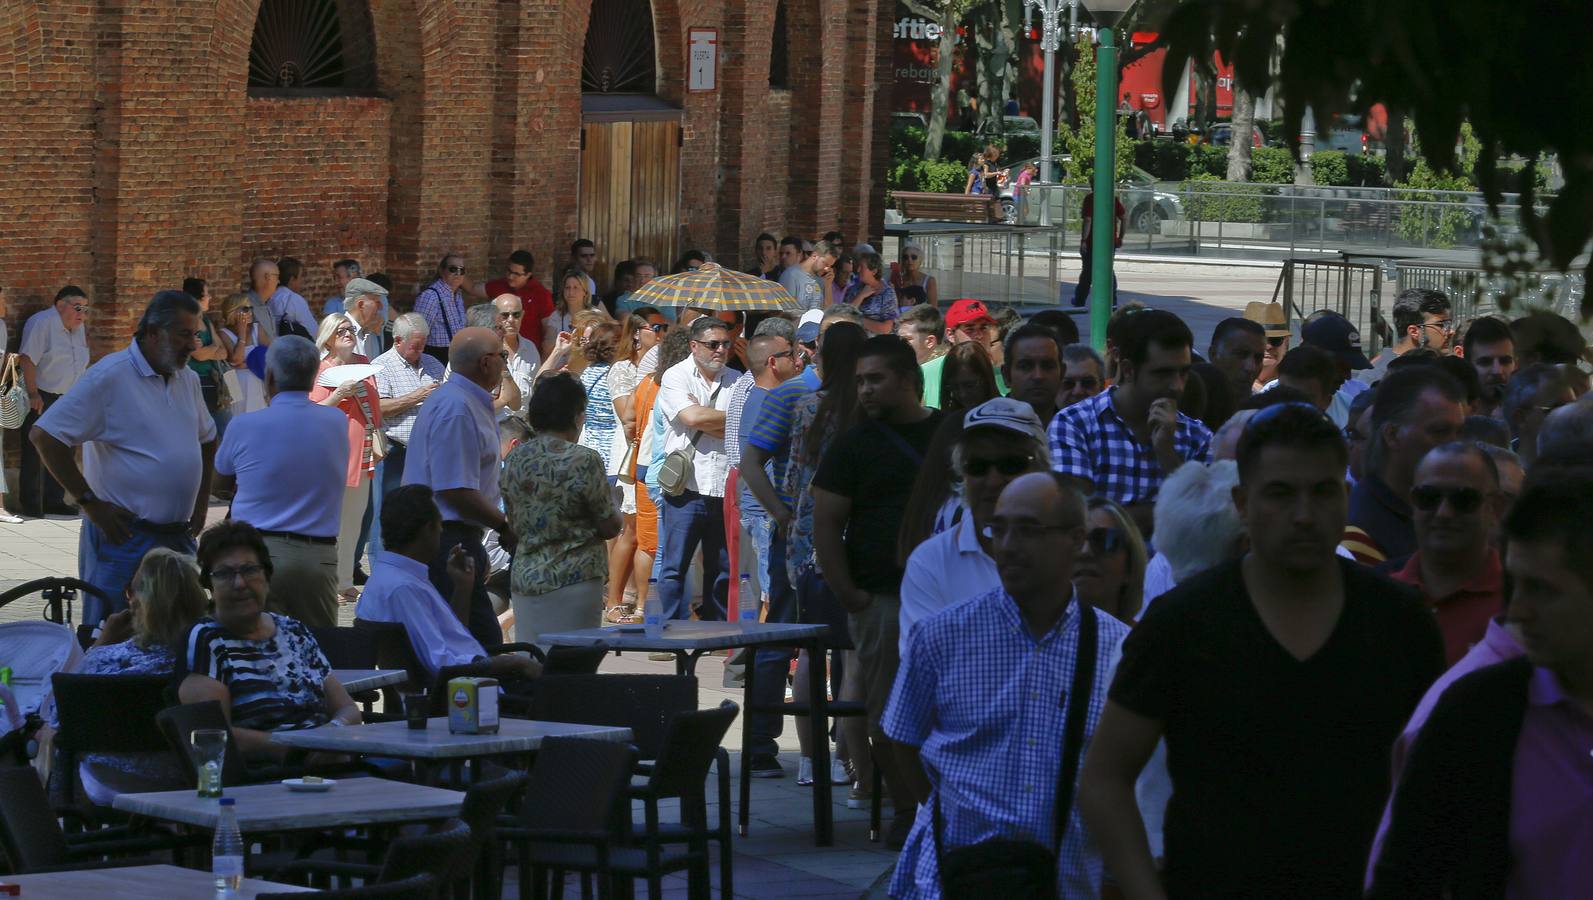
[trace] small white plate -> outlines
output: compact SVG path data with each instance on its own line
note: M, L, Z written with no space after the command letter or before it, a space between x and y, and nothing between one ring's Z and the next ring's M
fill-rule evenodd
M317 378L317 383L323 387L336 388L347 382L354 381L362 381L375 375L380 371L379 367L371 364L352 363L331 367L321 372Z
M323 779L319 782L306 782L301 778L282 779L282 784L288 787L290 791L299 792L327 792L338 782L332 779Z

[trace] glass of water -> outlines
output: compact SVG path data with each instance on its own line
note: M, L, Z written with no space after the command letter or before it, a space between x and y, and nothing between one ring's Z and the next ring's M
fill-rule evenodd
M218 798L222 796L222 774L229 731L222 729L197 729L190 733L190 752L195 764L199 797Z

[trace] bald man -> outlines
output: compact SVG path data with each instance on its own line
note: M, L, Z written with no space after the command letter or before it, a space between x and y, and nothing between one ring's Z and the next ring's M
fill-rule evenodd
M502 383L507 365L501 354L505 348L500 333L490 328L471 327L460 330L450 344L449 357L452 375L430 395L416 419L407 449L403 484L424 484L432 489L444 520L439 553L430 566L429 579L444 597L454 596L446 564L453 546L461 546L474 561L475 586L467 609L453 610L485 648L501 645L503 636L485 588L488 563L483 541L487 528L498 532L500 546L512 553L517 540L501 508L499 442L492 392Z
M508 373L521 392L522 400L518 409L523 410L530 397L532 384L542 360L539 350L531 339L522 339L520 331L525 313L522 298L513 293L501 293L491 301L496 310L496 325L508 355Z

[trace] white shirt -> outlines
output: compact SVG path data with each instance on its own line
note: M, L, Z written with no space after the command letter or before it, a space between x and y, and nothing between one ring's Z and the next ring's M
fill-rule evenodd
M19 353L27 357L35 366L35 384L38 390L54 394L63 394L72 388L89 366L90 353L86 340L86 328L82 323L75 331L67 332L56 309L53 305L32 315L24 324Z
M916 547L907 562L900 591L899 652L906 654L913 626L932 615L955 604L1002 587L994 560L985 553L979 543L971 514L965 509L961 520L949 529L933 536Z
M303 326L313 342L318 332L319 324L310 311L306 300L300 295L284 286L279 286L268 301L273 326L283 318L287 317Z
M339 512L345 487L349 451L348 418L339 408L323 406L309 400L307 392L279 392L266 408L236 418L228 427L215 457L215 472L238 479L229 517L253 524L257 529L317 537L336 537L339 530Z
M457 617L448 603L428 580L427 565L392 551L383 551L376 557L369 579L363 588L355 610L356 617L367 621L403 624L406 628L414 654L434 677L442 667L468 664L485 657L485 651Z
M407 448L403 484L425 484L438 494L436 500L445 520L468 520L462 511L450 505L440 492L455 489L473 489L479 491L490 506L498 507L501 500L499 488L500 446L492 395L464 377L450 377L428 397L416 419Z
M383 331L380 327L375 331L367 331L352 314L346 314L347 319L355 328L355 352L373 361L382 353L382 345Z
M201 445L216 440L216 426L205 406L197 374L184 365L166 379L151 368L134 341L127 349L111 353L89 368L78 382L40 417L36 426L69 446L83 446L83 471L90 488L103 500L125 508L139 518L158 524L187 522L193 514L202 475Z
M692 445L691 437L695 430L680 423L678 417L681 410L693 405L711 406L722 411L728 411L732 386L741 373L726 366L711 381L703 375L694 358L689 356L665 372L661 382L656 404L665 422L663 454L667 455ZM686 488L704 496L723 497L729 470L729 462L722 437L704 433L696 440L693 461L693 471Z
M1143 604L1138 617L1143 618L1152 603L1159 597L1177 585L1173 574L1172 565L1164 553L1158 551L1148 562L1143 581Z
M541 364L542 358L533 341L522 336L518 341L518 347L510 352L508 362L508 373L521 392L522 398L521 406L516 412L524 412L529 402L536 373Z

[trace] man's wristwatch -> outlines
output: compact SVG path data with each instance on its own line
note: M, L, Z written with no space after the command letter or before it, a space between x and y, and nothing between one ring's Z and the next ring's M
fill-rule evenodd
M101 502L92 489L86 489L76 497L78 504L81 507L91 504Z

